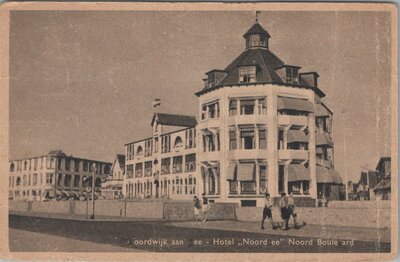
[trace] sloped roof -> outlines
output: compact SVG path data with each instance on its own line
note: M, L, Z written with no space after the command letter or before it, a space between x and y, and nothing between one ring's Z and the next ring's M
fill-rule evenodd
M189 127L195 127L197 124L196 118L193 116L179 115L171 114L159 113L155 113L152 120L151 125L153 126L156 117L159 123L159 124L164 125L172 126Z
M49 152L48 155L53 156L65 156L66 154L61 150L53 150Z
M369 185L370 188L374 188L378 183L378 175L376 171L369 171L365 172L362 172L358 184L363 185ZM369 184L368 182L369 180Z
M124 169L125 167L125 155L119 154L118 153L116 158L118 162L121 169Z
M266 36L270 37L270 34L258 23L256 23L242 36L246 37L248 35L253 34L257 34L268 35Z
M257 82L262 82L269 83L274 82L285 83L279 76L274 69L284 64L285 63L270 51L266 49L259 48L257 49L247 49L236 58L231 64L226 67L225 71L229 73L227 75L220 83L220 85L234 85L238 83L239 75L239 67L243 66L256 65L257 67Z

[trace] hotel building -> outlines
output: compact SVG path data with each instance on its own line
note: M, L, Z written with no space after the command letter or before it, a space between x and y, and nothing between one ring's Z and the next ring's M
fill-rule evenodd
M93 176L93 164L96 164L95 185L95 191L98 196L101 188L101 183L110 173L111 163L68 156L60 150L54 150L45 155L23 159L13 160L9 161L9 168L10 172L9 181L9 200L20 200L41 201L51 199L78 199L86 194L86 188L91 188Z
M152 121L153 137L126 145L127 163L127 176L124 194L129 197L169 197L175 199L184 198L188 199L195 195L205 194L212 202L235 202L242 206L261 206L263 202L263 193L268 191L275 200L281 192L294 193L297 205L315 206L318 195L323 194L330 185L342 183L340 177L334 170L334 152L331 134L333 113L321 100L325 95L318 87L318 72L300 72L301 66L286 64L269 49L270 34L257 22L244 34L245 50L223 70L215 69L207 72L203 89L196 93L199 103L198 124L194 118L171 115L155 114ZM165 125L175 125L184 128L167 134L161 128ZM178 121L183 117L186 121Z

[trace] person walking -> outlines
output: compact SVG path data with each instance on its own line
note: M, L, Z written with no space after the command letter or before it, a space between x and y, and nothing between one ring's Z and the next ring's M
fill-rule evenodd
M205 195L205 193L203 193L202 196L203 201L202 202L202 207L203 217L203 221L201 222L206 222L208 218L208 199Z
M199 212L201 208L201 203L199 199L198 200L197 196L194 196L193 200L195 221L198 222L199 220Z
M285 230L289 229L288 228L288 211L289 211L287 207L288 207L288 203L286 195L286 193L281 193L281 198L279 202L279 206L281 210L282 225L282 229ZM289 216L290 218L290 213Z
M289 195L288 199L288 203L289 215L290 213L293 218L294 222L294 228L298 229L299 227L298 223L297 222L297 213L295 209L295 204L293 194L293 192L292 191ZM288 219L289 220L290 216Z
M274 223L272 216L271 208L272 208L271 202L270 199L270 195L267 193L265 193L264 200L264 206L262 219L261 224L261 229L264 230L264 222L267 217L270 221L273 229L274 230L277 228Z

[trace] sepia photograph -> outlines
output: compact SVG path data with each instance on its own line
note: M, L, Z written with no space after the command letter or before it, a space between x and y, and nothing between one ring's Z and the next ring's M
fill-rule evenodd
M2 182L4 223L3 256L10 258L35 259L57 258L83 260L85 253L97 254L90 260L139 259L135 254L147 253L160 260L190 253L193 258L203 253L211 254L201 260L209 261L213 254L242 255L248 260L295 258L315 254L351 260L364 258L393 259L397 254L397 22L397 6L390 4L294 4L142 3L55 4L35 3L9 3L2 6L2 73L1 96L2 120L4 157Z

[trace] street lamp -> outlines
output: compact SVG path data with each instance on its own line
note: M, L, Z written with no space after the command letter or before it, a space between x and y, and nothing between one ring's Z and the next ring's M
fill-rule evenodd
M345 115L346 111L344 108L341 113L342 113L342 130L343 134L344 150L344 164L345 182L345 200L348 201L348 185L347 168L347 147L346 142L345 125Z
M92 165L92 216L91 214L90 219L94 219L95 215L94 216L95 208L95 198L94 200L95 193L94 195L95 187L95 174L97 170L96 165L94 162Z

